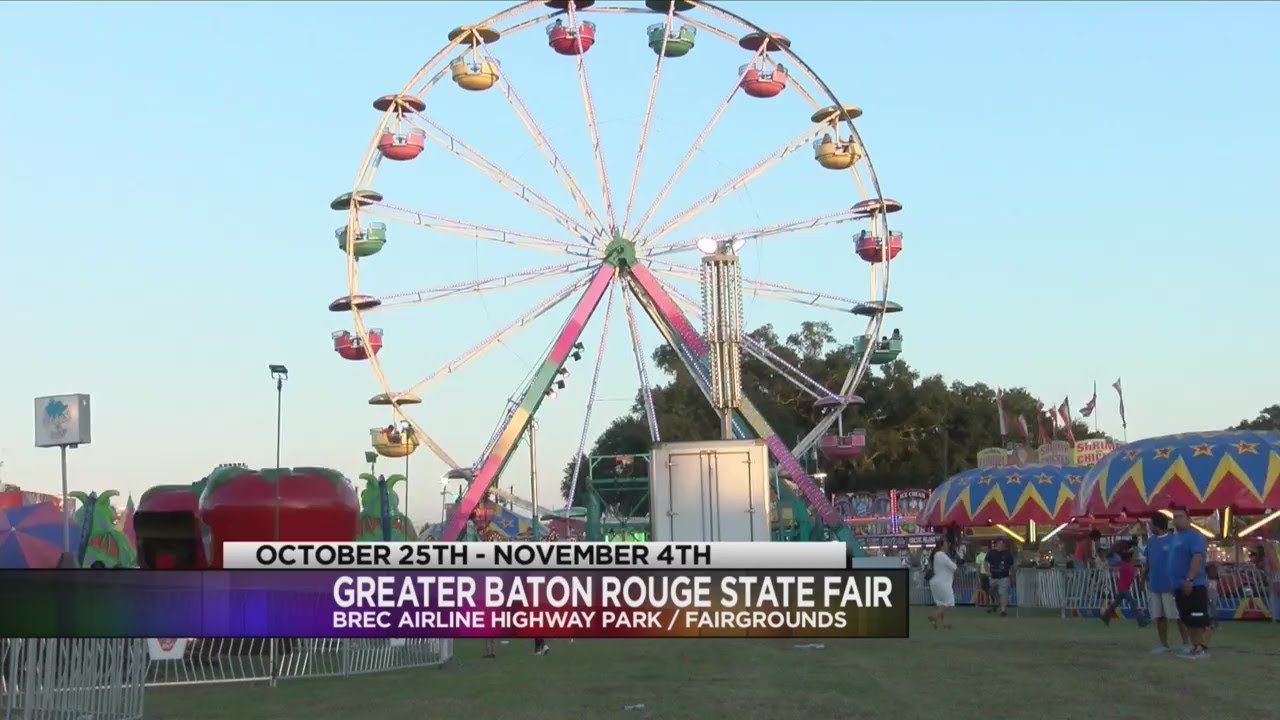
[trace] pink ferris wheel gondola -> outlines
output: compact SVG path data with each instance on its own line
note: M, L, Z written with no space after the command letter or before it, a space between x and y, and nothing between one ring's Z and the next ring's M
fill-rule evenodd
M546 28L549 46L558 54L570 56L585 54L594 44L596 35L596 27L594 23L587 21L582 21L573 26L567 25L562 19L558 19Z
M337 331L332 334L334 349L342 359L353 360L365 360L372 356L376 356L383 346L383 331L377 327L367 330L367 342L361 340L359 336L345 330Z
M634 354L640 403L651 440L660 439L643 324L648 321L705 394L710 384L711 350L695 320L700 309L697 253L742 254L742 292L761 299L761 310L746 321L765 324L773 303L803 304L808 312L836 311L847 365L836 380L811 378L785 348L744 336L741 348L817 401L820 421L799 439L779 436L755 404L755 388L744 388L740 410L725 422L734 437L763 439L775 464L831 534L849 530L801 458L818 457L820 463L849 463L868 449L864 410L855 392L871 364L887 362L901 350L900 335L878 341L885 315L903 309L889 298L889 267L902 248L901 236L887 226L895 202L884 198L854 122L862 111L836 97L780 33L767 33L710 3L654 0L625 12L584 0L552 0L546 4L520 4L449 32L445 43L402 88L375 104L384 113L348 191L330 204L347 222L337 235L347 263L347 292L329 307L350 314L353 328L333 335L338 356L368 363L391 415L382 429L408 426L414 440L445 464L463 487L441 530L441 539L455 540L534 426L534 418L547 402L563 407L580 390L588 397L578 444L583 456L611 327ZM697 157L715 153L715 133L732 134L735 150L759 144L757 162L734 159L709 191L685 197L681 179ZM440 403L424 397L436 385L452 382L481 357L492 358L492 383L471 377L464 394L469 408L495 404L497 427L473 428L468 413L447 413L461 395ZM772 191L814 204L803 216L786 219L786 197L759 204L761 219L748 228L728 199L767 174L788 174ZM628 74L597 64L596 37L617 27L625 43L646 44L647 83L627 86ZM789 235L786 251L819 268L839 268L840 288L812 287L824 273L785 280L779 262L745 262ZM653 137L673 129L662 99L678 95L680 118L705 111L706 123L670 158L658 158ZM639 116L639 139L622 167L609 167L600 125ZM554 63L540 53L521 56L506 38L543 29L551 51L574 60ZM546 103L583 109L586 128L542 122ZM431 434L442 422L452 425L450 435L482 435L457 455ZM521 334L546 315L560 331L517 352ZM850 272L868 272L870 295L842 295ZM708 65L726 49L741 58L737 77ZM383 333L365 324L376 308L378 323L399 338L393 352L380 353ZM484 250L463 269L452 241ZM505 221L509 204L533 211L528 222ZM651 15L636 31L627 39L626 17L637 12ZM404 376L413 362L437 357L418 379ZM771 99L770 108L798 107L786 121L751 98ZM381 453L403 448L376 432L371 441ZM432 278L404 289L384 287L418 275ZM484 312L462 310L463 298L479 297ZM493 103L510 108L510 117L498 117ZM813 183L829 183L831 191L810 192ZM526 296L541 282L558 286ZM638 109L632 115L623 105L630 96ZM517 357L528 358L532 367L514 367ZM725 228L710 237L695 228ZM712 44L728 40L718 55Z

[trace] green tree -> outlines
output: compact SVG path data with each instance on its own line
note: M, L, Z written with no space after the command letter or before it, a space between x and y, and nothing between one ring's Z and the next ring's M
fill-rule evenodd
M1275 404L1261 410L1253 420L1244 420L1230 429L1235 430L1248 430L1270 432L1280 432L1280 404Z

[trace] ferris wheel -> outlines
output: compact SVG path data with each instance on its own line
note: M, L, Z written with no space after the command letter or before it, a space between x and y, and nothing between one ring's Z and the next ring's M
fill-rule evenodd
M622 4L555 0L526 2L443 34L448 41L397 91L372 102L381 115L350 190L333 200L330 207L347 215L335 234L346 259L347 293L329 305L331 312L351 314L351 328L334 332L333 348L342 358L368 363L382 391L368 402L390 408L391 424L371 431L375 451L402 458L424 446L469 483L444 525L440 539L456 539L510 459L539 407L563 388L567 362L594 355L595 367L577 457L583 454L610 318L625 324L651 441L661 441L639 327L647 319L678 357L709 401L714 393L708 343L689 318L704 308L697 300L700 254L734 255L783 237L800 247L813 238L837 239L842 257L821 259L855 272L861 261L868 270L865 296L846 297L844 281L831 290L780 282L764 268L758 278L745 268L736 279L744 296L831 310L844 334L856 329L847 373L838 387L827 387L766 346L745 335L740 348L812 398L823 419L793 446L772 430L746 391L727 422L737 438L763 438L775 463L826 528L847 537L843 519L797 458L815 448L831 458L858 455L865 447L865 432L842 427L845 409L862 401L853 393L870 365L891 362L902 350L900 334L881 334L885 316L903 309L890 299L890 264L902 249L902 235L889 229L888 217L902 206L883 195L855 121L863 111L840 100L792 48L790 40L707 2L662 0ZM511 320L495 322L488 335L419 379L386 376L379 318L400 308L543 282L558 281L561 287ZM451 454L436 438L442 416L417 412L427 390L545 315L564 314L568 317L504 407L494 407L496 429L460 455ZM519 265L502 274L451 281L412 291L381 292L380 272L424 257L408 237L423 234L468 238L523 253ZM630 173L610 175L603 148L601 88L618 80L593 73L593 61L606 43L626 43L653 72L632 94L643 112ZM434 110L471 102L486 94L500 96L535 149L524 160L549 167L559 185L553 191L519 180L508 162L479 151L486 138L465 138ZM755 162L724 171L718 188L680 198L678 180L737 106L787 103L780 130L751 132L750 144L766 151ZM752 213L775 212L750 228L721 222L709 231L690 233L700 215L782 166L828 188L823 211L800 218L777 217L773 203L752 203ZM531 88L555 75L572 88L587 131L576 138L596 171L591 186L570 171L567 155L531 110L516 67L537 67ZM722 97L688 148L669 157L654 157L658 88L672 74L695 79L711 100ZM500 192L510 207L484 206L483 221L454 216L454 206L408 190L383 195L387 176L417 178L402 188L419 188L428 180L484 184ZM547 232L505 224L513 209L536 212ZM540 32L533 61L503 51ZM652 198L637 197L642 169L660 177ZM598 348L584 331L593 315L603 326ZM699 67L700 56L719 60ZM679 209L663 213L667 200Z

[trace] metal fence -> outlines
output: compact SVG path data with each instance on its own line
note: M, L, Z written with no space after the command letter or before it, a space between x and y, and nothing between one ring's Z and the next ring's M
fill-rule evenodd
M143 683L147 669L146 645L142 640L111 639L12 639L0 643L0 716L7 720L140 720L143 710Z
M1058 610L1063 617L1098 617L1116 594L1116 574L1112 568L1058 569L1021 568L1016 571L1008 604L1012 609L1027 608ZM1269 620L1274 622L1280 619L1280 593L1260 570L1250 567L1220 567L1216 581L1211 583L1210 595L1218 620ZM957 605L989 605L994 599L982 591L979 575L972 567L958 571L953 585ZM932 593L920 570L911 570L910 598L913 605L933 605ZM1147 613L1147 597L1140 581L1135 581L1132 594L1138 612ZM1124 607L1117 610L1117 616L1131 617L1135 609Z
M312 677L338 677L442 665L451 658L453 646L451 639L251 639L218 638L204 639L149 640L152 659L147 672L146 685L153 686L265 681Z
M179 639L136 640L112 639L82 640L23 639L0 641L0 720L133 720L142 718L144 687L246 682L272 682L293 678L340 677L443 665L452 657L453 645L451 639Z

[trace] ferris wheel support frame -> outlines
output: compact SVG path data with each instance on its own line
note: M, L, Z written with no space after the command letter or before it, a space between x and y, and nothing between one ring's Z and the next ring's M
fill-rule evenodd
M511 458L520 440L545 396L557 378L557 371L563 366L582 334L588 321L612 284L616 271L615 267L605 264L598 268L552 345L546 357L527 385L524 392L497 435L497 439L476 469L472 480L463 496L456 504L440 535L441 540L455 540L462 533L467 519L484 498L490 486L499 476Z

